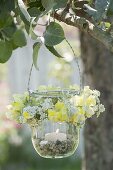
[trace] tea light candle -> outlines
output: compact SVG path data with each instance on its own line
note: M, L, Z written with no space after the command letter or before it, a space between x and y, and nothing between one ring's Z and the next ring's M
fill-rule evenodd
M57 129L56 132L53 132L45 134L45 140L48 141L58 141L56 140L63 141L67 139L67 138L65 133L59 133L59 129Z

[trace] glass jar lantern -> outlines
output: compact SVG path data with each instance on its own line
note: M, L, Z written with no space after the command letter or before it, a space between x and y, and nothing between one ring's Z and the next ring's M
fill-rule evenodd
M47 118L42 121L40 119L36 124L32 125L31 130L32 128L32 142L34 147L36 151L41 157L48 158L62 158L70 156L74 153L78 146L79 142L79 128L78 128L74 125L72 123L64 122L66 121L62 122L58 121L59 122L55 122ZM41 92L33 94L36 98L39 94L40 95L45 99L48 98L52 98L53 101L57 101L60 99L61 101L62 95L62 91L50 91L48 92ZM66 95L67 91L63 92L64 95L65 93ZM69 91L67 92L69 93ZM71 93L73 93L72 91ZM71 95L72 97L72 94ZM69 95L68 96L69 98Z
M47 120L44 121L40 123L40 124L33 127L32 128L32 142L35 149L40 156L47 158L60 158L67 157L73 154L77 148L78 147L79 139L79 129L78 129L73 125L68 123L62 122L63 123L57 122L57 123Z

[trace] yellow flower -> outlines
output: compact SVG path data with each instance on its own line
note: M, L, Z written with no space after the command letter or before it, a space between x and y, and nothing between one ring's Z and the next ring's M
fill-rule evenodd
M95 106L96 104L96 100L95 96L92 95L88 96L83 95L79 96L78 95L74 96L73 98L71 98L70 102L74 104L74 105L78 107L81 106Z
M14 102L13 101L12 106L15 110L21 111L21 110L24 106L25 105L21 102Z
M69 121L72 123L77 123L78 122L78 118L77 114L73 114L75 115L71 116Z
M85 122L85 116L82 114L76 113L70 118L70 122L74 124L81 123Z
M83 106L84 104L84 100L83 96L76 96L76 106Z
M86 99L86 105L91 106L95 106L96 105L96 101L95 96L91 95Z
M23 112L23 117L26 119L30 119L31 117L29 113L27 112Z
M69 118L66 112L62 112L61 115L61 119L59 120L63 122L64 121L68 121L69 119Z
M49 120L56 121L56 112L54 110L50 109L48 109L48 116Z
M58 122L62 121L62 113L60 112L56 112L55 119L56 122L60 121Z
M70 101L72 103L76 106L83 106L84 105L84 101L85 101L83 96L79 96L77 95L73 97L72 97Z
M77 113L80 115L85 115L85 109L84 111L83 107L79 107Z
M59 111L60 110L64 109L65 108L65 104L62 102L58 101L55 105L55 110Z
M55 111L51 110L53 109L48 109L48 116L50 116L50 117L55 115Z
M51 120L55 122L59 122L68 121L68 117L66 109L64 104L60 102L58 102L56 106L55 104L55 110L49 109L48 110L48 116L49 120Z

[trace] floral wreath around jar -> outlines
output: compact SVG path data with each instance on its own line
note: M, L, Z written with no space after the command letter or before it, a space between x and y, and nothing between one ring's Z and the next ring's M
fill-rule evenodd
M22 95L18 94L17 94L13 96L14 100L11 104L7 106L8 109L7 116L9 119L14 120L19 123L27 123L31 125L32 125L39 122L45 120L43 119L48 119L55 122L66 122L71 123L78 127L80 127L85 124L86 119L91 118L94 114L95 116L96 113L97 117L101 114L100 113L105 111L104 104L103 106L100 102L99 96L100 98L100 92L96 90L92 90L88 87L90 86L85 86L81 93L78 95L79 94L72 95L74 94L64 93L60 88L50 87L41 86L38 90L38 92L45 91L57 90L61 90L62 94L62 95L57 97L51 98L50 96L46 97L41 96L33 97L32 94L29 98L29 93L27 92ZM72 87L70 87L70 91L72 90L76 90L76 88Z

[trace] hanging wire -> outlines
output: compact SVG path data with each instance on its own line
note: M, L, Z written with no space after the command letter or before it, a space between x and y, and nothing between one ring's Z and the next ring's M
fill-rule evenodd
M33 63L32 63L29 74L28 83L27 88L29 95L29 101L30 99L30 84L31 76L33 68Z
M76 64L79 72L80 82L80 93L82 90L83 83L82 80L82 76L80 67L77 57L76 59L76 55L74 51L72 46L71 45L68 41L69 40L65 39L67 43L71 49L73 54L74 55ZM32 63L29 74L28 83L27 88L29 95L29 101L30 99L30 84L31 78L33 67L33 63Z
M76 64L78 68L80 80L80 93L82 90L83 83L82 80L82 75L79 63L74 50L73 49L73 48L67 39L65 39L67 43L71 49L73 54L74 55Z

